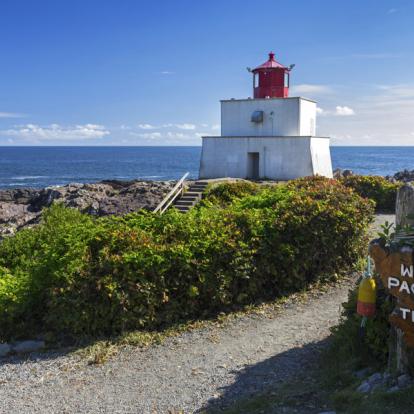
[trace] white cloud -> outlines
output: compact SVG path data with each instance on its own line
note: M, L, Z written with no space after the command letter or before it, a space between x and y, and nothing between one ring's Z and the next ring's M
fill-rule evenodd
M7 112L0 112L0 118L19 118L24 117L24 115L19 113Z
M41 126L34 124L28 124L26 125L19 125L7 130L0 131L0 133L6 136L11 136L25 139L42 141L43 140L66 140L89 139L101 138L111 133L103 126L95 124L90 124L70 126L62 126L58 124L52 124L45 126Z
M138 128L147 130L154 129L158 129L159 127L146 123L144 124L137 124Z
M347 106L336 106L335 111L335 115L340 116L350 116L355 115L355 113L353 109Z
M211 127L211 129L215 131L220 130L221 127L220 124L213 124Z
M328 94L333 92L333 91L332 87L327 85L309 84L300 84L292 87L291 90L293 94L309 93L318 94Z
M182 124L175 124L174 126L179 129L188 130L193 130L197 127L193 124L189 123L184 123Z
M166 70L162 71L161 70L160 74L165 75L169 75L174 74L174 72Z
M321 116L328 114L326 113L328 112L323 109L317 106L316 109L316 113L319 115L323 115Z
M174 123L168 123L160 125L153 125L149 123L142 123L137 125L138 129L149 130L155 130L171 128L175 128L185 130L194 130L196 129L196 125L191 123L178 123L172 124Z
M363 92L357 94L353 97L347 96L342 99L346 99L347 105L358 116L334 116L336 111L329 111L331 116L318 117L317 127L318 135L332 137L332 144L340 145L414 145L413 125L414 103L414 84L367 85Z
M151 140L159 139L163 137L162 136L160 132L154 132L142 133L130 132L129 135L135 137Z

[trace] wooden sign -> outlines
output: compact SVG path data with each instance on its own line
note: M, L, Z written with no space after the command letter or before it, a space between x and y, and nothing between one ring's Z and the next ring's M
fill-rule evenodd
M380 245L377 241L370 243L370 255L374 261L376 270L379 275L386 290L397 299L395 308L389 318L391 324L401 329L404 333L404 340L407 346L414 347L414 274L413 249L406 246L400 248L395 251L391 251L387 248Z

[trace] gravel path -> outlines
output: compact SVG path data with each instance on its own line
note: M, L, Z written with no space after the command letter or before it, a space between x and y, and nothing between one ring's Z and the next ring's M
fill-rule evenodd
M263 315L244 315L225 323L222 327L212 326L185 333L167 340L161 345L153 346L143 350L131 347L123 350L111 360L102 366L89 366L77 356L48 353L33 355L27 359L8 359L0 362L0 413L193 413L212 406L224 406L239 398L249 396L270 386L286 380L316 362L329 334L329 328L338 322L341 304L346 298L349 287L355 282L351 280L329 288L327 292L310 295L306 301L291 300L280 310L272 310ZM382 216L377 222L385 221Z
M130 347L124 350L103 366L89 366L73 355L68 356L48 353L47 357L37 354L26 360L17 359L3 361L0 373L0 409L2 413L162 413L183 411L190 414L211 403L226 405L236 398L251 395L271 385L289 378L305 366L315 361L329 334L329 327L337 322L340 311L340 304L345 300L350 282L329 289L327 293L316 295L301 303L288 303L283 310L270 312L265 315L249 315L238 317L221 327L214 326L185 333L177 337L168 339L165 343L142 350Z

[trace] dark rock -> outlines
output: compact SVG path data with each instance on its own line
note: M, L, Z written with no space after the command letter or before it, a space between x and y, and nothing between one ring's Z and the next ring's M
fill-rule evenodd
M344 169L344 170L337 168L339 169L335 169L333 173L333 177L336 179L344 178L350 176L354 175L353 171L348 169Z
M107 180L98 183L90 184L71 184L59 187L51 187L43 189L22 189L0 190L0 237L13 234L19 229L33 225L40 221L42 209L50 206L55 202L60 202L69 207L75 208L85 213L97 216L114 215L124 215L142 209L153 210L176 183L172 181L157 182L153 181L129 181Z

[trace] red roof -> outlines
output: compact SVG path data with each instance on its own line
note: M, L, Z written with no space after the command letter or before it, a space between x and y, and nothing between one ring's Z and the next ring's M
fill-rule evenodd
M275 60L274 57L275 56L273 52L270 52L268 61L267 61L261 65L252 70L254 71L253 72L261 69L278 68L282 68L287 69L287 68Z

